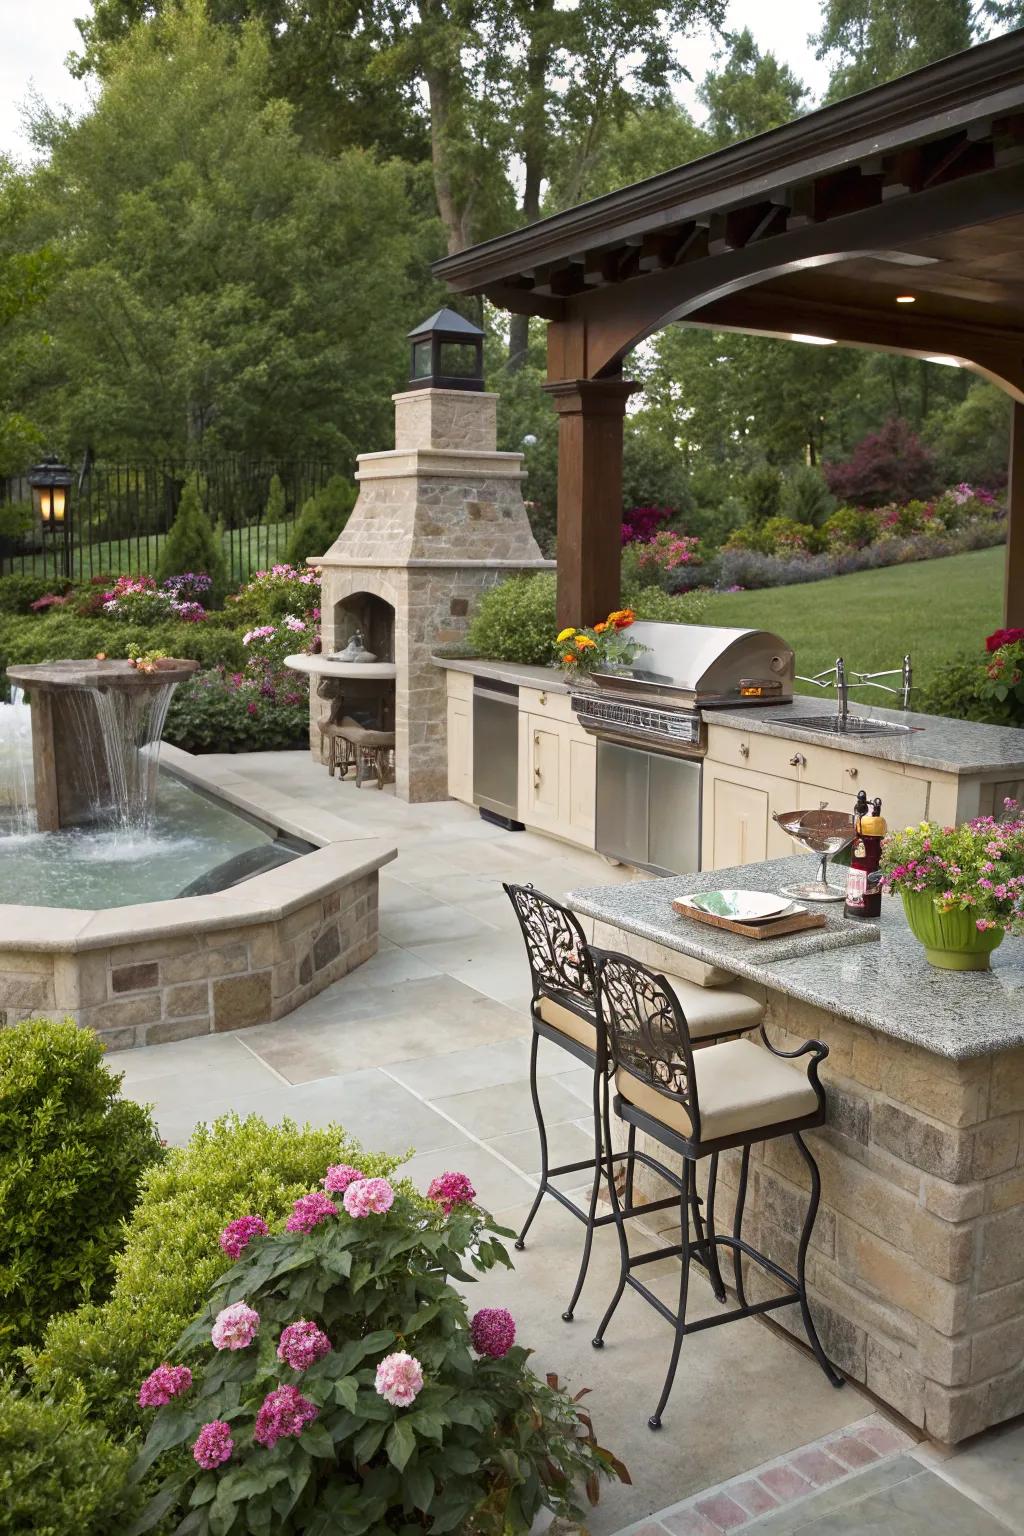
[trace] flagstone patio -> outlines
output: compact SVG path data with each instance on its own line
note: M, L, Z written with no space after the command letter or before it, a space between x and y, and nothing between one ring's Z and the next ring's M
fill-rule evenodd
M530 880L557 898L573 887L627 877L595 856L529 833L507 833L452 802L412 805L332 779L303 753L225 757L223 771L257 780L284 800L300 797L396 843L400 856L381 873L381 948L375 958L279 1023L113 1055L131 1096L154 1104L163 1136L175 1143L186 1140L196 1122L232 1109L320 1124L337 1119L369 1147L409 1156L402 1172L421 1185L448 1167L468 1172L482 1202L510 1227L520 1224L532 1196L539 1153L527 1083L529 981L520 936L500 880ZM666 1325L631 1291L625 1295L600 1355L590 1347L593 1326L613 1288L619 1261L613 1229L598 1231L590 1277L571 1326L560 1318L578 1263L581 1229L565 1211L548 1201L513 1272L488 1275L473 1300L510 1307L541 1371L554 1371L571 1390L589 1387L596 1432L631 1468L632 1487L608 1486L589 1526L596 1536L627 1530L635 1536L713 1536L732 1530L766 1536L846 1536L869 1531L895 1536L987 1536L1024 1531L1024 1428L1011 1426L967 1445L951 1458L915 1442L849 1383L841 1393L828 1386L813 1360L781 1333L753 1319L688 1340L661 1434L652 1434L645 1423L662 1378L670 1336ZM541 1042L542 1095L558 1162L587 1156L589 1076L554 1047ZM650 1265L654 1288L670 1299L675 1287L674 1260ZM691 1291L697 1311L716 1306L697 1271Z

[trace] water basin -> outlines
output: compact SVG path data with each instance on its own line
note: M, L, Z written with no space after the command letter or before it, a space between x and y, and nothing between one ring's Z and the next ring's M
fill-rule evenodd
M788 716L783 723L788 727L827 735L900 737L924 728L867 717L850 715L844 722L835 714L816 716Z

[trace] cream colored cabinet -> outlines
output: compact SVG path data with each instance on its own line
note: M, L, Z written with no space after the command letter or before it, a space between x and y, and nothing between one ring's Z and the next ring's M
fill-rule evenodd
M520 757L519 792L519 817L525 824L592 848L594 844L596 781L596 750L594 742L574 722L521 712L519 718Z
M794 844L772 819L775 813L794 809L797 805L797 788L786 780L748 770L729 767L707 760L704 766L702 829L702 865L704 869L721 868L788 856L794 852Z
M447 719L448 793L453 798L471 805L473 800L473 678L470 674L447 670Z

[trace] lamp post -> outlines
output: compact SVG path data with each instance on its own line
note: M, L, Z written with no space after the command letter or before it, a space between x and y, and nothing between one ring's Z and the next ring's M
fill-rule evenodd
M29 469L28 479L32 492L34 509L44 531L62 537L63 551L62 561L64 578L70 580L72 573L71 510L69 491L73 480L72 471L58 458L51 454Z
M484 331L449 308L442 308L407 335L411 345L410 387L484 391L483 353Z

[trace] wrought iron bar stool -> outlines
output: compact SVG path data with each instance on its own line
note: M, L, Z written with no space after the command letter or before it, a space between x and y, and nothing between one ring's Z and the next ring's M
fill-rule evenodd
M635 1129L631 1127L626 1151L606 1155L601 1140L607 1119L608 1059L603 1031L598 1030L594 976L587 941L577 918L569 909L528 885L504 884L523 933L532 980L531 1014L533 1026L529 1073L530 1091L540 1139L541 1173L535 1198L515 1245L520 1252L545 1194L551 1195L587 1227L578 1276L563 1318L570 1322L587 1276L595 1228L616 1221L614 1211L596 1215L602 1178L614 1179L614 1163L623 1162L626 1168L623 1219L675 1206L675 1196L638 1207L633 1204ZM552 1168L537 1081L538 1049L543 1037L591 1069L593 1076L594 1155L584 1160ZM763 1005L743 993L722 987L704 988L674 975L669 980L686 1006L694 1040L701 1044L735 1037L757 1026L763 1017ZM699 1198L694 1188L690 1209L699 1243L694 1253L706 1256L716 1297L726 1300L714 1245L704 1245ZM551 1181L562 1174L593 1173L591 1197L585 1210Z
M805 1274L806 1255L820 1199L820 1174L801 1132L824 1123L827 1105L817 1069L828 1054L827 1045L811 1040L789 1053L772 1046L761 1023L762 1050L752 1040L734 1040L694 1051L691 1029L670 978L655 974L629 956L591 948L598 1013L615 1083L613 1110L634 1132L638 1129L683 1159L681 1177L650 1153L633 1148L633 1159L655 1171L679 1191L680 1244L632 1256L613 1178L608 1179L620 1247L619 1283L592 1342L597 1349L628 1284L674 1326L674 1340L661 1397L648 1423L657 1430L672 1387L685 1335L798 1303L811 1349L832 1386L841 1387L844 1381L826 1357L809 1310ZM810 1200L799 1243L795 1276L741 1239L751 1144L791 1135L811 1174ZM686 1315L690 1261L702 1246L713 1251L720 1246L732 1251L736 1308L688 1322ZM715 1223L715 1179L717 1154L740 1146L742 1155L732 1235L718 1234ZM641 1264L676 1255L681 1259L678 1308L674 1313L632 1273ZM748 1303L741 1266L744 1255L789 1288L782 1296ZM691 1240L687 1216L696 1194L696 1163L710 1157L704 1236ZM604 1147L611 1149L610 1094L604 1094ZM805 1055L810 1058L805 1073L789 1062ZM706 1267L714 1273L709 1254Z

